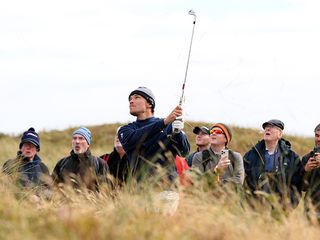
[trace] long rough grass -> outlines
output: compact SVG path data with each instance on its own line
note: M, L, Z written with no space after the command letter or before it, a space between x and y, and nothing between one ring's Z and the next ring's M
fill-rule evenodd
M211 187L203 182L195 182L193 187L187 188L178 185L170 190L178 193L179 201L176 212L174 207L177 201L168 201L163 199L160 193L167 189L159 185L153 186L150 181L139 186L129 185L120 190L112 191L106 186L102 186L101 192L95 194L84 191L77 193L70 189L55 190L51 198L47 199L42 196L36 198L34 189L20 189L13 184L8 176L0 174L0 239L220 239L310 239L318 239L320 232L320 226L314 219L308 220L305 216L302 202L293 211L283 211L275 202L272 209L268 203L257 205L254 210L247 202L242 194L227 190ZM68 129L64 131L40 132L42 148L40 154L49 167L51 171L57 160L68 154L71 148L71 134L74 129ZM92 145L92 152L98 155L112 150L113 137L118 124L91 127L94 141ZM232 148L243 154L261 136L258 131L233 127L234 137ZM0 135L2 163L15 155L19 141L18 137ZM312 148L312 138L300 138L288 136L294 146L301 146L297 152L302 155ZM194 145L194 137L191 127L186 130L192 145ZM273 201L271 197L267 202Z

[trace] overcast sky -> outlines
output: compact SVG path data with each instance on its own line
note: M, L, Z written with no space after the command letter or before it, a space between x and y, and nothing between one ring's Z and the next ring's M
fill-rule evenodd
M184 108L186 124L190 121L222 122L239 126L259 128L264 121L274 118L284 120L286 133L312 136L314 127L320 122L318 110L320 81L320 2L316 0L205 0L186 1L178 0L119 0L115 1L97 0L58 0L54 1L34 0L12 0L0 2L0 80L1 86L0 133L20 133L32 125L37 130L63 129L72 126L135 121L128 111L128 94L139 86L150 87L156 96L156 117L164 117L178 104L185 71L194 17L187 14L191 8L196 12L197 17L185 94Z

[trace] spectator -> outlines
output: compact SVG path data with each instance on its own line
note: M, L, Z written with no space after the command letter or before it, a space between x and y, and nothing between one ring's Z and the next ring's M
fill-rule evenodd
M247 186L252 193L256 196L255 191L259 190L268 193L276 193L279 197L279 201L286 206L289 201L293 207L297 206L300 199L301 191L301 187L302 165L299 157L291 148L290 142L283 139L284 124L281 120L273 119L263 123L262 127L264 130L263 140L259 141L254 147L245 154L244 159L244 163L246 176L245 179Z
M195 142L197 146L197 147L196 151L190 154L187 161L189 167L193 166L192 165L192 160L195 153L208 149L210 146L210 130L206 126L202 126L200 127L197 126L193 129L193 133L196 134Z
M118 137L118 132L120 128L121 127L119 127L116 132L114 140L114 146L113 151L109 154L110 153L103 154L105 155L100 156L107 164L109 168L109 173L113 176L117 183L122 183L126 181L128 173L128 158L126 154Z
M92 191L99 191L99 183L106 181L106 170L107 166L101 158L93 156L90 150L91 138L91 134L90 130L84 127L82 127L73 132L72 137L72 149L70 155L60 160L56 165L53 171L52 176L55 184L61 183L70 185L77 189L86 188Z
M211 127L210 132L210 148L201 152L196 153L193 158L192 167L197 169L204 173L214 173L218 175L218 179L221 183L225 183L229 182L234 183L238 186L243 184L244 178L244 171L243 160L241 154L237 152L233 151L227 147L230 142L232 138L232 133L230 129L226 124L220 123L216 123Z
M315 136L314 140L315 144L314 149L307 154L302 158L302 163L304 167L305 173L304 177L303 188L306 192L305 198L305 203L307 203L311 200L311 203L315 208L318 220L320 221L320 123L315 128L314 132ZM309 208L308 204L306 204L306 211L309 212Z
M39 135L34 131L36 130L32 127L23 133L19 146L19 149L16 157L5 162L3 166L3 172L13 177L17 180L18 184L24 187L43 186L49 187L51 184L51 179L48 168L42 161L38 154L36 153L40 151L40 140Z

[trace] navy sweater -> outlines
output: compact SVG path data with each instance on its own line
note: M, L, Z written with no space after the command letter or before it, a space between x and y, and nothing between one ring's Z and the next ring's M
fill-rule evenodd
M172 123L166 126L163 119L152 117L145 120L138 120L120 128L118 135L119 139L125 150L128 156L130 168L134 172L141 168L147 162L157 163L164 167L169 165L174 166L174 158L176 155L185 156L190 151L190 145L186 135L182 132L176 134L172 134Z

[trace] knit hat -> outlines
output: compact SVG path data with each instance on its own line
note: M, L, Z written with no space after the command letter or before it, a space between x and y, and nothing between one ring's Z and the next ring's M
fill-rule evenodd
M320 130L320 122L315 128L314 132L316 132Z
M36 133L34 128L32 127L23 133L23 134L21 138L21 141L19 145L19 149L21 149L23 144L26 143L30 143L36 146L38 152L39 150L40 152L40 139L38 134Z
M145 87L138 87L138 88L130 93L129 98L129 100L131 96L135 94L137 94L141 96L146 99L148 103L150 103L152 105L152 109L156 108L155 107L155 97L151 90Z
M229 127L226 125L222 123L215 123L217 124L213 124L213 127L212 125L211 129L215 127L217 127L221 129L224 133L224 134L226 137L227 141L226 146L230 141L231 143L232 137L232 133Z
M281 129L282 131L284 128L284 123L281 121L277 119L272 119L268 121L264 123L263 123L262 127L264 130L266 126L269 125L275 126Z
M206 134L209 135L210 135L210 131L209 128L208 128L205 126L200 126L202 127L197 126L195 128L194 126L193 133L195 134L199 134L200 130L201 131Z
M89 146L91 142L91 133L89 129L85 127L80 127L80 128L75 131L74 131L72 135L78 134L84 137L86 140Z

